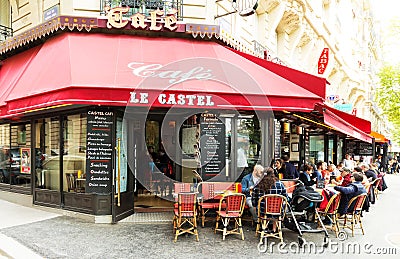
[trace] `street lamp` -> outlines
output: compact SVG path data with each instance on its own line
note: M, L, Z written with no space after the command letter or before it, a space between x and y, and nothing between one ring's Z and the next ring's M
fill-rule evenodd
M257 10L258 4L258 0L232 0L232 7L238 12L240 16L249 16L255 13L256 8Z

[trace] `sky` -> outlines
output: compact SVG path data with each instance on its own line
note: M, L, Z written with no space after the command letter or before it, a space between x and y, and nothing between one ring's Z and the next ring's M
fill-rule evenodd
M400 12L399 14L400 6L400 0L372 0L372 7L374 11L375 17L381 21L383 32L382 31L383 49L383 54L384 62L394 65L400 63L400 45L399 47L400 35L397 40L392 38L387 38L390 31L390 21L397 18L400 22Z

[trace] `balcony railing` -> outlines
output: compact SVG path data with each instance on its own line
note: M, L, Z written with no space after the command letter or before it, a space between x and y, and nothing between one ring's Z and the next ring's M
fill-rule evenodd
M124 17L129 17L136 13L140 13L145 15L149 15L149 12L159 9L159 10L164 11L165 14L169 14L173 9L177 10L177 19L182 20L183 15L183 11L182 0L124 0L101 0L101 14L104 15L104 7L108 6L112 8L120 6L127 6L131 8L128 13L124 14Z
M274 58L273 55L274 54L271 50L264 46L260 43L255 40L253 40L253 43L255 55L268 61L282 65L287 66L280 58L276 56Z
M4 25L0 25L0 41L3 41L7 39L5 38L12 37L13 35L13 29L5 26Z

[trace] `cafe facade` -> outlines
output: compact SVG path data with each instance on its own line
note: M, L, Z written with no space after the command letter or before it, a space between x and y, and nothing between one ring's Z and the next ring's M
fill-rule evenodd
M356 117L347 117L324 104L326 80L266 61L233 49L218 39L218 26L196 26L179 23L171 16L155 13L148 18L135 14L126 20L120 18L125 9L111 9L106 19L96 18L60 16L0 45L2 61L0 68L0 105L1 191L33 195L33 204L80 212L99 217L109 217L111 222L116 222L139 210L138 204L149 207L139 199L146 193L172 201L173 184L177 182L218 181L238 181L258 163L268 166L272 159L287 152L298 165L308 161L310 154L310 137L328 132L334 136L323 140L329 142L332 138L332 150L337 153L338 144L350 137L361 142L372 143L373 139L369 136L370 124ZM198 34L206 37L192 37Z

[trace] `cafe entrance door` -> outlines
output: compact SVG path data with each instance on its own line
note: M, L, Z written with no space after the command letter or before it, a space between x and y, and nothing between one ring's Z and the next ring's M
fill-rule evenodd
M114 181L113 188L112 220L114 222L121 220L133 214L134 210L134 175L135 167L128 166L128 157L135 157L129 152L136 152L135 150L137 146L135 139L135 134L132 126L123 120L122 117L117 117L116 122L115 154L113 180ZM128 143L132 143L132 148L128 148ZM135 166L136 162L129 164ZM133 139L127 139L129 135Z

